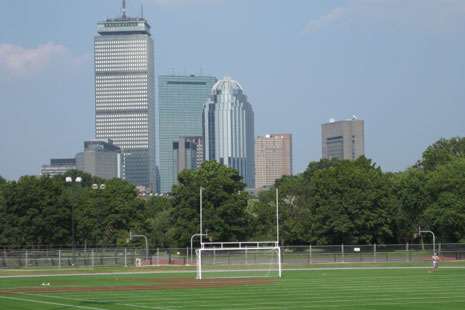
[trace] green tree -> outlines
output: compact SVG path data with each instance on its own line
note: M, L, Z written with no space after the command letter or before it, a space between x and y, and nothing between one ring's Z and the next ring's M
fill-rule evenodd
M171 215L174 209L170 199L165 196L151 196L145 203L145 213L139 228L136 227L148 237L151 247L157 247L166 248L175 243L174 240L169 239L169 231L172 226L171 223Z
M59 198L63 191L62 183L55 178L26 176L21 178L16 182L9 182L4 189L4 205L5 221L8 226L2 234L9 244L15 246L32 246L55 245L61 244L64 238L69 235L69 226L67 225L68 211L61 203Z
M428 177L428 173L421 169L413 167L405 171L390 175L393 182L399 206L399 212L396 219L398 230L398 242L407 242L411 241L420 226L425 226L425 222L424 213L432 201L427 187Z
M258 203L255 203L253 211L251 213L254 220L255 235L255 239L264 240L276 240L276 186L279 190L279 219L280 241L283 244L306 244L311 241L312 233L312 226L310 202L306 194L303 174L296 176L285 176L276 181L275 187L265 191L260 192L258 196Z
M426 186L426 190L430 196L431 202L425 213L425 222L427 226L437 233L441 241L446 242L450 242L465 241L465 235L465 157L454 159L442 165L437 167L435 171L431 172Z
M428 171L432 171L440 165L444 164L458 157L465 157L465 138L456 137L449 139L441 139L436 142L427 148L424 152L421 159L417 165L423 168Z
M392 183L386 175L368 159L362 157L354 161L341 161L327 168L317 170L311 178L309 186L314 216L314 232L317 242L323 244L353 244L382 243L392 241L394 236L393 225L393 219L396 213L396 203L393 193Z
M171 213L172 227L168 232L169 238L173 242L172 246L179 246L183 247L189 244L191 235L199 232L199 203L200 187L204 187L203 196L203 206L204 232L208 232L209 238L213 240L230 241L245 240L249 233L247 210L249 195L244 191L245 186L236 170L225 166L215 161L208 161L203 163L199 169L192 171L185 170L178 175L178 184L173 186L172 197L173 212Z
M0 246L2 245L6 245L8 244L8 240L6 236L7 232L10 227L10 225L6 220L7 216L7 212L6 207L4 195L4 187L5 189L7 183L5 179L3 179L0 175Z
M81 246L85 242L88 244L102 246L126 244L129 230L133 230L140 227L144 217L144 201L137 198L137 194L135 186L123 180L117 179L105 181L105 189L94 189L90 187L82 188L79 201L79 205L76 211L76 221L77 237Z

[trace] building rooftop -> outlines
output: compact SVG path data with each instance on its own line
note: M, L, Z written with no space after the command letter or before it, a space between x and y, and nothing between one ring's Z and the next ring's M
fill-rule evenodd
M125 0L123 0L122 7L122 16L115 18L108 18L104 21L97 22L97 32L101 35L127 34L146 34L150 35L150 26L145 18L143 18L143 13L141 10L141 17L128 17L126 14L126 5Z

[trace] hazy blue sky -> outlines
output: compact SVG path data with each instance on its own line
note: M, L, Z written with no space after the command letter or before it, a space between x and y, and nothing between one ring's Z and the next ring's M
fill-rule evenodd
M321 157L320 124L330 118L343 119L354 114L365 120L366 154L386 170L401 170L414 163L420 156L425 147L441 137L464 136L465 127L465 0L350 0L346 1L286 0L128 0L128 15L138 15L143 2L145 16L151 24L156 47L156 74L201 72L219 77L229 75L242 84L255 111L256 135L277 132L291 132L294 136L294 171L302 171L311 160L317 160ZM26 174L39 174L41 165L53 157L71 157L81 150L83 140L94 137L94 99L92 49L97 21L120 14L120 0L0 0L2 15L0 22L0 175L10 179Z

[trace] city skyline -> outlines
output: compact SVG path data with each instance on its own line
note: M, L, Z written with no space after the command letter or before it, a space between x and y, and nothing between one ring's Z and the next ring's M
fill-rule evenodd
M463 81L465 44L460 39L465 32L462 11L464 4L457 1L413 1L411 6L405 7L397 0L390 6L383 0L376 6L369 4L363 7L355 1L296 2L291 6L278 1L267 1L267 13L263 15L261 1L176 1L171 4L167 1L131 0L128 4L128 15L139 15L140 3L145 4L144 14L151 23L157 43L157 73L169 74L174 66L179 74L202 73L215 76L231 75L241 81L254 104L257 134L269 132L293 132L295 142L295 173L302 171L310 161L321 158L320 124L331 117L340 118L355 113L367 121L366 154L385 170L399 170L414 164L425 147L441 137L463 136L465 125L461 117L464 113L465 92L461 86ZM92 38L96 21L119 15L120 1L82 1L69 3L53 0L34 2L20 0L10 3L0 25L0 85L4 110L0 117L0 129L8 134L0 144L0 175L12 180L26 174L38 174L41 165L50 158L66 157L78 151L82 141L93 136ZM231 37L240 37L243 47L227 44ZM401 148L403 152L390 153L393 148ZM408 132L416 138L410 140L404 132ZM222 24L222 27L208 27L213 24ZM27 150L31 146L35 149L33 153ZM40 25L40 31L36 31L35 25Z

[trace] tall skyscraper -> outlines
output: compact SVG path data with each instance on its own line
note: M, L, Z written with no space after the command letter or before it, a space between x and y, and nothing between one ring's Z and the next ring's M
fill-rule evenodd
M254 118L253 110L241 86L238 82L227 77L219 81L213 86L209 101L205 104L203 116L204 132L205 154L206 160L215 160L229 167L237 169L249 189L253 189L255 185L255 173Z
M155 115L154 50L149 23L142 17L135 18L126 16L125 2L123 1L122 17L116 18L98 22L97 27L98 34L94 40L95 76L96 124L96 139L110 139L122 149L122 177L130 182L156 190Z
M216 82L216 78L211 76L199 76L191 75L187 76L167 75L161 75L158 82L159 88L159 153L160 189L162 193L170 192L177 179L177 170L175 158L173 154L173 143L177 142L181 137L190 136L202 136L202 113L203 107L209 96L212 86Z
M292 135L285 133L283 134L268 134L264 136L258 136L256 140L255 149L256 189L257 191L266 187L273 186L275 181L285 175L292 175Z
M333 159L331 158L353 160L365 154L364 149L364 121L354 117L348 120L336 121L332 119L328 123L322 124L322 158L325 159Z

